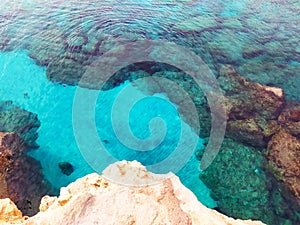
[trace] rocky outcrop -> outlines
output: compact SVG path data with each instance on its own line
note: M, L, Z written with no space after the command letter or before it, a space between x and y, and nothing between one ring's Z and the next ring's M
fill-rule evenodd
M295 198L294 200L298 201L298 209L300 205L300 139L292 135L282 128L279 132L274 135L268 145L267 158L269 163L268 167L270 171L276 178L279 182L283 182L285 186L292 193ZM286 193L288 196L289 192Z
M31 112L24 110L17 106L13 105L12 101L6 101L4 102L0 102L0 131L5 132L15 132L24 140L25 144L29 147L38 147L35 141L38 137L37 131L40 125L40 121L38 119L37 115Z
M48 182L44 178L40 163L34 159L26 155L26 148L23 140L19 138L16 133L6 133L0 132L0 181L1 185L0 192L0 198L11 198L25 215L32 215L37 213L40 200L45 194L55 193Z
M300 138L300 103L294 102L289 101L284 109L281 113L278 119L278 124L282 127L286 129L289 133L296 137Z
M13 224L17 224L21 223L27 218L22 217L22 213L10 199L6 198L7 199L0 199L0 224L5 225Z
M286 102L283 90L279 88L266 86L253 82L247 78L240 76L230 65L222 67L218 81L224 93L225 98L227 115L228 119L226 136L243 143L257 147L266 147L269 140L276 130L277 128L274 123L285 106Z
M19 223L25 225L62 224L66 225L70 224L139 224L143 225L158 224L172 224L215 225L229 224L233 225L252 224L264 224L260 222L237 220L230 218L202 205L192 193L180 183L179 178L174 175L168 174L162 181L162 175L156 175L146 171L145 167L136 162L129 162L123 161L108 167L104 172L104 177L94 173L79 179L67 187L61 189L60 197L53 197L45 196L42 200L40 207L40 212L36 215ZM134 186L134 181L138 183L149 183L145 186ZM23 220L17 212L17 222ZM118 180L110 181L105 177L112 177ZM118 184L119 181L123 183L130 182L125 185ZM8 202L8 200L0 200L0 206L2 201Z

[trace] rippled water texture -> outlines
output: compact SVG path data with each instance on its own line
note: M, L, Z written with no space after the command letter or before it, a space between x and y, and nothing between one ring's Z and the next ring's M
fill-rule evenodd
M110 49L123 39L128 39L132 41L140 39L153 39L168 40L192 49L210 64L211 69L218 69L220 63L233 63L239 72L261 83L274 85L285 88L287 96L294 100L299 100L299 88L294 84L299 84L299 55L300 51L298 39L299 29L299 2L295 0L275 1L277 0L262 1L242 0L237 2L228 0L204 1L100 1L72 1L29 1L18 0L14 1L1 1L0 34L0 48L9 50L21 48L29 49L29 55L36 59L37 63L44 65L51 63L55 67L62 64L61 59L70 59L80 63L84 66L90 64L94 55L100 55ZM52 76L50 67L48 76ZM75 82L69 79L69 83ZM284 75L287 79L283 80Z
M0 101L11 100L26 110L37 113L41 124L37 141L40 147L28 153L41 162L45 176L55 187L61 187L88 173L94 171L82 156L73 130L72 113L74 97L81 78L89 68L93 68L95 61L109 51L127 52L123 44L145 40L151 41L156 40L175 43L196 54L207 64L214 76L218 77L220 67L225 64L231 64L241 74L259 83L284 88L287 100L300 101L300 47L299 43L300 23L300 0L241 0L237 1L227 0L180 0L176 1L162 0L103 1L97 0L70 1L56 0L1 0L0 8ZM185 137L182 146L196 150L203 149L203 140L197 136L189 118L183 120L178 105L170 102L169 96L161 93L147 95L141 91L141 87L131 82L132 77L139 78L147 75L151 76L163 70L170 70L169 77L176 76L178 69L166 65L146 63L130 66L115 74L114 78L108 81L103 92L98 97L95 102L95 117L92 126L96 125L96 131L109 153L119 160L125 159L130 160L137 159L146 165L154 164L168 157L172 149L176 147L181 134ZM211 197L208 189L198 177L200 173L196 156L192 154L185 167L177 173L185 184L194 192L201 201L210 207L215 207L217 203ZM118 118L115 122L116 127L124 127L123 122L128 122L132 130L132 135L140 139L151 138L154 132L153 149L150 153L133 151L123 142L115 134L116 129L111 122L112 118ZM182 77L184 88L200 95L192 96L197 106L206 101L201 91L197 92L189 81ZM127 102L118 106L121 112L113 117L111 111L118 95L127 88L126 96ZM57 165L64 160L74 165L74 172L69 176L64 175ZM137 101L128 118L121 113L136 96L142 96L145 100ZM257 158L250 148L236 144L241 149L250 154L244 158ZM148 126L152 118L158 116L164 121L156 121L152 134ZM261 177L253 180L265 179L254 167L252 173ZM284 213L272 209L285 220L290 219ZM159 135L164 133L164 127L168 128L165 133L167 138L161 141ZM270 199L264 207L268 209L274 206ZM111 160L102 161L101 169L105 168ZM88 90L91 96L97 94L97 90ZM261 219L256 215L250 214L247 218ZM235 144L227 141L229 148ZM93 137L87 131L87 138ZM289 224L283 221L277 224ZM243 207L252 208L251 204ZM163 144L157 148L156 143ZM182 54L178 51L174 56ZM263 161L262 157L256 161Z

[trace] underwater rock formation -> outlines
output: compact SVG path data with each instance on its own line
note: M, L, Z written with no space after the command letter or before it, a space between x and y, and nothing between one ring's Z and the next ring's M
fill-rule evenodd
M286 102L283 90L279 88L262 85L251 81L251 80L242 76L235 71L231 65L225 65L220 69L220 74L217 80L223 92L224 100L226 110L227 124L226 136L243 143L257 147L266 147L268 142L277 129L276 120L285 106ZM166 93L169 99L178 106L178 111L183 115L184 119L191 127L195 128L195 119L199 118L201 128L200 133L200 137L208 137L210 133L210 127L211 119L209 106L204 94L192 78L183 72L175 71L162 71L158 72L150 73L151 77L162 77L175 82L179 86L165 82L161 79L157 79L157 82L149 82L145 81L146 84L138 86L140 90L149 94L160 93ZM188 98L192 99L198 111L198 116L191 115L191 110L186 105ZM185 95L178 91L179 87L186 91ZM129 77L135 78L135 72L131 72Z
M64 174L68 176L72 174L74 170L73 166L71 166L73 165L67 162L60 162L58 165L62 172Z
M272 180L265 171L266 160L260 151L252 147L248 147L229 138L225 138L219 153L211 165L204 171L200 175L201 180L211 189L211 195L218 203L218 209L223 213L231 216L235 218L250 219L258 219L268 224L288 224L288 222L299 222L295 208L291 205L289 200L283 197L280 189L273 185ZM284 218L288 215L296 221L289 221Z
M40 200L45 194L53 194L55 193L51 186L44 178L40 163L34 159L26 155L26 148L23 140L19 138L16 133L6 133L0 132L0 184L1 182L0 198L11 198L25 215L32 215L37 213Z
M4 102L0 102L0 131L5 132L16 132L19 136L19 137L23 139L25 143L28 147L38 147L35 141L38 137L37 131L40 126L40 122L38 119L37 115L31 112L24 110L17 106L13 105L12 101L6 101Z
M251 221L235 220L202 205L193 194L193 193L181 184L179 178L174 175L168 174L166 179L161 180L162 175L157 175L146 171L145 167L136 161L132 162L122 161L109 166L104 172L104 177L94 173L79 179L65 188L62 188L59 197L52 197L46 196L42 199L39 213L31 218L23 218L23 222L18 224L42 225L47 224L65 225L72 224L139 224L143 225L158 224L172 224L217 225L228 224L237 225L264 224L257 221ZM122 185L106 179L105 177L113 177L122 182L126 182L147 183L150 185L142 186ZM14 209L16 213L16 223L22 219L17 209ZM8 199L0 200L0 209L4 201L4 205L8 203Z

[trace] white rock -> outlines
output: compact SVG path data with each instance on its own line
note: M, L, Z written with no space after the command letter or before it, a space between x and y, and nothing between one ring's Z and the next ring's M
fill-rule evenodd
M157 225L161 224L178 225L191 224L200 225L221 225L225 224L240 225L252 224L261 225L261 222L236 220L225 216L211 209L207 208L199 202L196 197L190 190L183 186L177 176L168 174L163 180L163 175L157 175L146 171L146 168L136 161L132 162L122 161L109 166L104 172L104 176L112 178L118 178L117 182L105 178L95 173L91 174L79 179L67 187L61 189L60 197L52 197L46 196L42 199L41 210L38 214L21 223L25 225L69 225L84 224L89 225L93 224L110 225ZM131 185L121 185L120 181L124 182L128 181ZM145 178L149 183L141 181ZM132 182L137 182L135 186ZM159 182L152 182L160 180Z

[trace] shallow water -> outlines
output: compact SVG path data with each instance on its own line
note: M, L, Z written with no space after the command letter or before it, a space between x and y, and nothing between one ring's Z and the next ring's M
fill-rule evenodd
M95 171L84 159L78 147L73 133L72 116L72 107L76 87L56 84L49 81L45 75L45 68L35 65L32 59L27 56L26 52L0 53L1 87L0 94L3 99L9 99L26 110L36 113L41 122L41 126L38 132L39 136L37 143L40 147L36 150L32 150L29 154L41 162L44 174L54 187L59 188L66 185L80 177ZM124 105L129 104L129 101L122 101L123 106L119 104L117 111L118 115L117 120L121 121L120 129L122 129L124 123L129 122L134 135L141 139L145 139L149 135L148 122L156 115L160 114L168 127L168 131L165 140L150 152L146 152L134 151L119 141L111 124L111 110L114 100L120 91L131 85L128 83L117 88L104 92L98 97L98 101L96 105L96 125L101 139L105 144L108 151L115 159L112 161L100 160L101 167L95 170L99 173L111 163L122 160L137 160L143 163L145 166L154 164L164 159L170 155L178 143L180 136L180 132L186 132L184 143L187 148L192 148L189 143L195 138L199 141L197 149L202 148L202 140L196 136L189 126L183 122L183 127L181 127L180 118L177 113L175 105L168 101L167 97L161 96L146 96L132 86L131 91L133 96L141 95L144 100L139 102L132 110L130 117L131 122L126 120L126 115L122 116ZM180 171L172 171L179 174L183 183L192 189L196 193L199 200L211 207L215 205L214 201L210 198L209 191L202 182L198 179L199 167L199 163L193 155L187 165ZM64 175L58 166L59 162L70 162L74 168L74 172L69 176ZM162 171L152 171L168 173L170 168L166 168ZM85 133L88 139L89 133ZM137 119L139 123L135 122Z
M29 152L30 155L40 161L46 178L56 187L64 186L78 178L95 170L89 163L82 149L73 127L74 101L78 83L86 68L91 68L96 60L114 47L139 40L157 40L173 42L189 51L196 53L209 67L213 74L217 77L220 66L224 64L231 64L243 75L259 83L283 88L289 100L300 101L300 51L299 44L300 22L300 1L287 0L281 1L272 0L264 1L243 0L239 1L223 0L204 0L198 1L188 0L172 1L166 0L124 1L110 0L104 1L94 0L76 1L16 0L10 1L4 0L0 5L0 100L11 100L16 104L27 110L38 114L41 125L37 142L40 147ZM193 151L203 148L202 141L182 118L177 105L170 102L166 94L160 93L148 95L135 86L126 76L121 74L115 83L108 85L110 89L102 92L96 99L94 111L95 119L90 125L96 127L96 132L104 147L114 160L138 160L149 167L169 157L177 146L185 146ZM215 207L217 203L209 196L209 191L198 177L199 171L199 162L192 153L185 167L176 172L184 183L196 194L200 201L210 207ZM57 164L65 161L74 165L74 172L69 176L63 175ZM102 159L95 171L99 172L113 161L109 158ZM80 134L86 133L87 142L85 146L90 146L93 135L86 126ZM126 130L129 123L131 134L122 139L120 128ZM154 125L152 132L148 126L155 117L161 118ZM136 100L134 106L128 110L128 106L138 97L144 100ZM96 90L88 90L89 95L99 95ZM154 172L169 172L167 167ZM123 94L126 98L116 101L117 97ZM144 153L138 148L152 150ZM114 116L113 107L119 108ZM160 71L160 67L152 69ZM195 146L192 140L197 140ZM146 67L144 73L149 72Z

